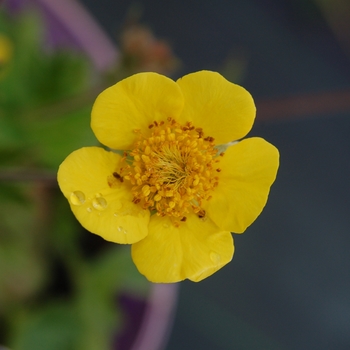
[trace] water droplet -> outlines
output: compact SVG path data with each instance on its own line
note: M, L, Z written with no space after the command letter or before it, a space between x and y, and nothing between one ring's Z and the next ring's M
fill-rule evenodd
M149 212L148 210L140 210L136 212L135 215L136 216L141 217L139 218L144 218Z
M79 191L75 191L70 194L70 200L72 204L78 206L82 205L85 201L85 194L83 192Z
M96 197L92 202L93 207L96 209L100 211L102 211L107 208L107 202L104 197Z
M125 234L129 233L127 231L127 230L124 229L123 232Z
M88 207L87 210L90 214L92 212L92 208L90 207Z
M218 263L220 262L221 258L221 256L219 254L215 252L211 252L210 255L209 255L212 262L217 264Z
M126 210L125 210L121 212L120 213L121 216L125 216L132 215L132 212L128 209Z
M118 226L117 230L120 232L121 232L125 229L121 226Z
M113 213L114 217L118 217L118 213L114 213L114 215Z
M164 228L168 228L169 226L169 224L165 223L163 225Z

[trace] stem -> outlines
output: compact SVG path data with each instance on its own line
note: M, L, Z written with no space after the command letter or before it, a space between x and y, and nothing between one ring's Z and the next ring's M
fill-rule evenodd
M0 181L23 182L38 182L52 184L56 184L57 182L56 178L56 173L51 172L43 170L23 169L17 170L0 170Z

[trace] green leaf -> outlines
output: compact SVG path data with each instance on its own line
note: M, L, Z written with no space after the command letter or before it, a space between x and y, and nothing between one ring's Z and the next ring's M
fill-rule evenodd
M55 118L49 118L34 122L27 129L27 136L30 140L30 147L35 150L39 164L53 169L57 169L60 163L73 151L79 148L86 146L96 145L97 141L90 127L90 118L91 104L80 109L67 112Z
M76 350L77 338L80 332L80 323L74 306L66 302L54 302L43 307L39 310L32 312L28 312L22 316L22 320L17 320L19 324L14 334L14 338L10 347L17 350Z
M22 216L24 213L28 220L27 214L24 212L29 208L25 206L27 206L30 202L28 198L25 194L22 187L11 183L12 184L0 182L0 219L1 223L7 222L8 219L13 220L18 224L18 218ZM13 217L9 218L8 211L5 209L11 209L12 213L16 213L16 218ZM23 214L19 215L19 213L20 212ZM2 236L0 233L0 237ZM27 223L24 224L27 225Z
M46 271L46 266L42 264L42 260L37 256L36 252L21 242L17 242L13 240L12 242L6 241L2 241L0 247L0 309L3 314L8 311L10 313L17 308L20 303L24 303L26 301L39 291L42 286L45 279Z

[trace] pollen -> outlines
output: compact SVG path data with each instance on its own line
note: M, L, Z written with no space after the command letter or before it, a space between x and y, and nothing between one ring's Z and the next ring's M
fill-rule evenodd
M147 209L159 216L170 216L175 227L186 221L188 214L194 213L200 218L205 217L205 211L202 207L205 201L211 200L212 193L218 185L220 168L216 167L223 154L218 154L213 137L205 136L203 129L196 127L189 121L183 126L170 117L165 121L155 121L149 125L147 137L139 132L132 150L123 157L122 167L119 172L120 176L132 185L133 202L139 204L143 209Z

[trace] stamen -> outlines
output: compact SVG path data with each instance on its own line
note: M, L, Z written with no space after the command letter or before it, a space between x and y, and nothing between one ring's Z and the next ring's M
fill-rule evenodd
M116 172L113 172L113 176L121 182L123 182L124 181L122 176Z
M155 211L158 216L169 216L175 226L179 226L181 222L185 222L189 213L194 213L200 218L204 218L207 212L202 208L203 202L211 199L213 190L218 186L219 179L218 174L222 170L216 165L224 153L217 154L213 137L205 136L202 128L197 128L190 122L182 125L170 117L165 121L154 121L148 127L151 133L150 137L145 137L141 132L137 132L138 138L129 154L125 152L122 161L122 166L119 172L114 172L113 177L121 181L125 180L132 183L133 203L138 204L143 208Z

